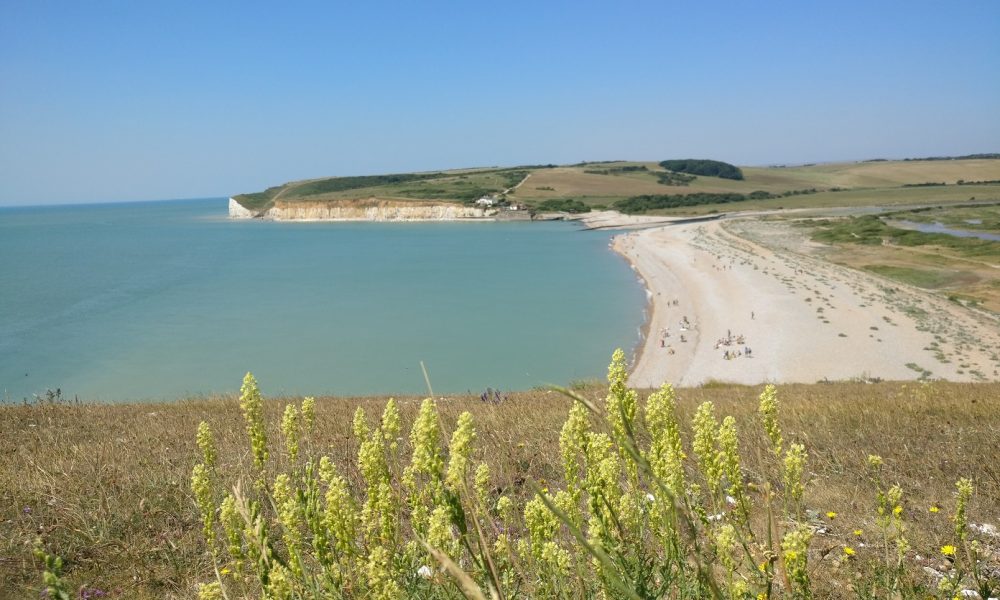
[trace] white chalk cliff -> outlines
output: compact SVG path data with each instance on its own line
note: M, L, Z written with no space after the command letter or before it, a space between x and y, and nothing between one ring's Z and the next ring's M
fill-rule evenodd
M491 218L496 214L497 210L466 206L455 203L441 203L418 201L402 201L374 199L333 202L278 202L258 217L269 220L284 221L434 221ZM231 198L229 204L229 217L235 219L257 218L257 214L247 209Z
M229 198L228 211L230 218L239 219L254 218L256 215L251 211L245 208L232 198Z

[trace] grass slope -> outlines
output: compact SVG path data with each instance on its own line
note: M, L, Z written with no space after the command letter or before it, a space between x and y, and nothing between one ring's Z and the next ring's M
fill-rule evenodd
M233 196L242 206L262 213L278 199L285 201L333 202L374 197L468 203L484 195L507 193L507 198L537 208L548 200L573 200L590 207L608 207L619 201L638 196L705 194L741 194L749 197L753 192L766 192L778 198L746 200L737 204L739 209L764 209L967 201L971 198L1000 200L1000 184L957 185L961 182L994 182L1000 180L1000 158L978 158L958 160L910 160L820 164L788 167L742 167L743 180L700 175L679 177L655 162L611 161L563 166L535 165L507 168L468 169L439 172L329 178L292 182L260 192ZM704 204L650 212L695 214L736 208L725 204ZM924 187L903 187L929 183L946 184Z
M195 584L214 578L189 484L192 466L200 459L194 435L200 420L211 424L221 460L218 471L232 477L249 469L245 425L234 396L163 404L0 406L0 431L11 433L0 438L0 598L38 597L40 563L31 556L32 541L39 535L49 551L65 558L65 575L73 588L110 590L115 598L192 598ZM907 560L940 569L939 547L954 530L944 508L936 515L928 507L953 505L954 482L959 476L972 478L978 489L968 512L973 523L1000 522L1000 430L995 426L1000 409L1000 384L839 384L779 386L785 440L803 442L810 457L804 504L821 515L836 511L836 520L819 517L825 530L813 544L817 552L839 551L846 543L858 548L860 560L877 559L873 491L863 476L866 455L877 454L885 458L885 482L901 485L910 547ZM513 394L499 405L485 404L477 397L453 397L439 403L445 434L454 430L460 411L471 411L479 434L472 459L488 462L495 491L521 499L531 496L530 480L545 486L559 486L564 478L558 447L560 429L567 415L569 401L554 392L537 391ZM687 445L695 407L707 399L715 403L717 414L735 416L745 470L752 479L764 469L770 451L756 419L758 387L715 385L679 391L678 415ZM357 442L351 435L352 414L359 405L370 415L380 414L386 398L320 398L317 404L315 432L302 451L329 455L349 482L358 483ZM263 408L273 449L272 472L291 467L278 448L281 438L277 427L285 400L267 400ZM816 554L810 561L818 592L832 593L830 586L850 582L850 576ZM404 425L401 447L408 447L406 433L419 405L417 397L399 400ZM607 389L593 386L580 390L587 398L602 399Z

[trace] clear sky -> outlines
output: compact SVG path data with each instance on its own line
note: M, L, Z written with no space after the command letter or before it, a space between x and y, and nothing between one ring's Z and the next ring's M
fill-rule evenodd
M609 159L715 158L745 165L1000 152L1000 4L997 0L784 2L398 2L181 2L0 0L0 205L226 196L300 178L479 166Z

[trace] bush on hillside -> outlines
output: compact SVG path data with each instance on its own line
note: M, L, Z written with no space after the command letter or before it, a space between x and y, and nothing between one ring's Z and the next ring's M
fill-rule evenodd
M535 212L564 212L577 214L590 212L592 208L578 200L572 199L549 199L535 205Z
M701 159L677 159L673 160L666 160L659 163L660 166L667 170L695 175L711 176L736 180L741 180L744 178L741 169L731 164L720 161Z

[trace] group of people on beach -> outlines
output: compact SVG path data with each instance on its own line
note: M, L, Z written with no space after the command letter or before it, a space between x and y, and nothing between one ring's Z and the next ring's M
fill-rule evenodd
M752 358L752 349L746 343L745 336L741 334L733 335L731 330L727 330L727 336L718 340L714 349L731 346L743 346L734 350L725 349L723 356L724 360L732 360L744 356L748 358Z
M748 358L752 358L752 350L749 346L745 346L741 349L737 349L734 353L734 351L726 350L724 353L723 358L726 360L732 360L744 356Z
M660 347L666 349L668 354L674 355L675 351L672 345L666 343L667 338L671 337L670 329L669 326L660 330L661 343ZM692 328L691 323L686 315L678 322L678 327L680 332L685 332ZM680 342L685 343L688 341L684 333L680 333L678 337ZM669 303L677 306L678 301L674 300Z

